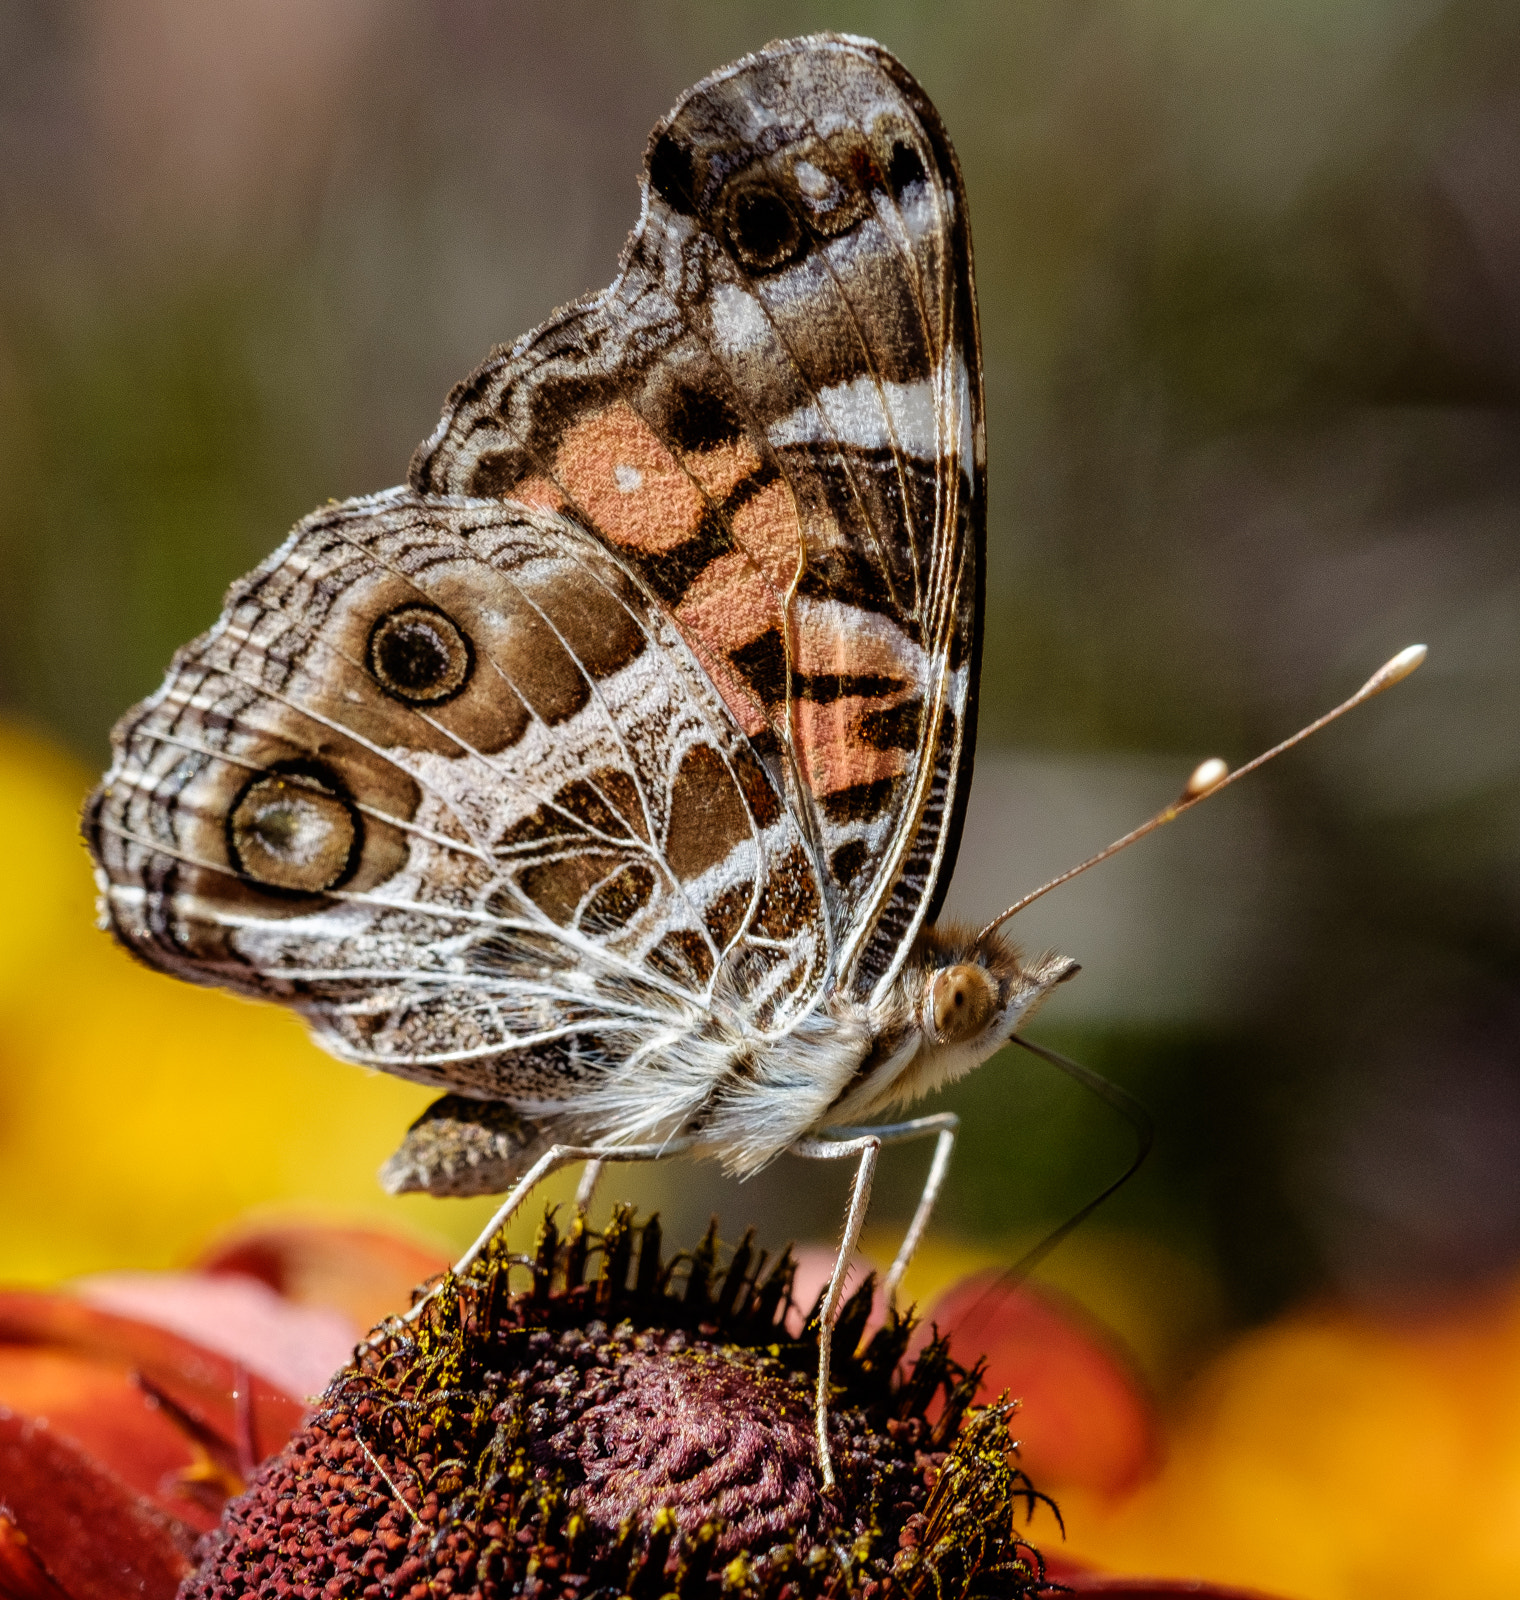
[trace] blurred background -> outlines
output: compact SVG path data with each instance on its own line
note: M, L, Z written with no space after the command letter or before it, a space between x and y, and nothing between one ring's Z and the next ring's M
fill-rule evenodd
M398 482L454 379L562 302L606 283L637 209L637 169L648 129L688 83L773 37L827 26L878 36L921 78L957 143L971 200L986 356L991 498L989 598L977 787L950 909L982 918L1152 813L1205 755L1240 762L1342 698L1399 646L1423 639L1432 658L1412 681L1185 822L1029 911L1018 934L1084 963L1033 1030L1146 1100L1160 1129L1150 1165L1042 1268L1122 1336L1163 1396L1238 1331L1310 1299L1412 1313L1506 1281L1520 1255L1520 13L1510 0L1029 0L991 4L504 3L500 0L10 0L0 11L0 698L0 821L0 1277L41 1281L99 1267L174 1265L251 1206L372 1219L458 1243L484 1215L473 1203L386 1199L372 1174L429 1094L329 1062L287 1017L140 971L91 928L89 874L73 821L120 711L156 685L172 649L214 620L222 592L314 504ZM1010 1261L1124 1165L1130 1137L1109 1109L1012 1050L942 1098L966 1123L920 1292L965 1266ZM677 1235L721 1209L728 1232L824 1239L838 1230L846 1175L783 1161L742 1190L692 1165L618 1172L608 1189L660 1207ZM870 1245L888 1256L928 1157L911 1149L885 1159Z

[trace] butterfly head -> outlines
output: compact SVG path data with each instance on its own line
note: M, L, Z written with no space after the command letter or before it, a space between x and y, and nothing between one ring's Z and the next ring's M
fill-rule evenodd
M1050 952L1027 959L997 931L981 932L952 924L941 924L921 933L875 1020L875 1042L870 1063L837 1109L848 1120L919 1097L961 1077L990 1057L1032 1014L1049 992L1080 970L1076 961Z
M952 925L932 928L922 936L907 969L910 990L916 987L916 1020L926 1045L932 1050L970 1051L982 1059L1005 1041L1054 987L1079 971L1076 961L1048 952L1028 961L996 932L979 935Z

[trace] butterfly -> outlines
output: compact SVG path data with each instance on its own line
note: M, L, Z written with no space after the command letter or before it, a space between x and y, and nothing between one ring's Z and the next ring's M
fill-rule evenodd
M956 1123L948 1114L865 1128L862 1121L956 1079L995 1052L1076 964L1053 954L1026 961L998 933L937 925L971 782L984 599L985 444L980 351L965 187L939 115L907 70L873 41L828 34L773 44L698 83L653 131L644 160L641 213L609 289L563 309L459 383L402 487L318 510L229 595L220 620L175 656L164 685L116 726L111 769L85 810L105 926L153 967L294 1007L338 1057L443 1088L382 1175L392 1190L509 1194L493 1228L557 1164L694 1152L749 1175L783 1151L858 1164L843 1241L821 1314L818 1445L826 1482L829 1328L862 1222L879 1144L908 1136L939 1140L930 1181L887 1285L895 1290L944 1174Z

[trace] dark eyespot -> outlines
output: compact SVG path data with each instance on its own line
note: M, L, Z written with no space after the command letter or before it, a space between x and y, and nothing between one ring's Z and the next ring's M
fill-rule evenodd
M261 885L284 893L313 894L332 889L351 875L360 858L362 839L359 816L336 782L307 769L265 772L246 785L228 815L227 831L229 852L236 868Z
M681 144L667 131L656 140L649 153L648 170L650 185L673 210L685 215L693 215L696 210L693 152Z
M925 181L925 170L920 156L912 146L903 140L899 140L893 144L887 172L888 183L894 198L900 198L907 186Z
M383 689L394 697L413 704L438 704L458 694L468 680L473 664L473 653L465 636L445 614L430 606L410 603L382 616L371 629L367 650L368 669Z
M803 241L801 223L786 201L772 189L757 184L740 190L727 204L727 234L731 250L745 266L757 271L769 271L794 258Z

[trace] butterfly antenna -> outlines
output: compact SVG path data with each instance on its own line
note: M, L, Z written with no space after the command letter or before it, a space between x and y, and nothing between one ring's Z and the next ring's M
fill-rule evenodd
M1120 1113L1130 1125L1135 1135L1135 1153L1126 1168L1104 1188L1010 1267L1003 1277L1022 1282L1046 1256L1091 1214L1135 1175L1146 1160L1154 1143L1154 1125L1150 1113L1139 1100L1105 1077L1060 1053L1015 1034L1011 1041L1051 1064Z
M1354 695L1285 740L1233 771L1218 757L1207 759L1195 768L1177 799L1144 823L1083 862L1063 872L1024 897L994 919L977 936L981 941L1007 920L1053 890L1123 850L1329 725L1347 712L1408 676L1426 659L1427 647L1418 643L1405 648L1383 665ZM1063 1069L1077 1076L1087 1071L1070 1062L1059 1062Z
M1119 1112L1129 1123L1135 1135L1136 1149L1126 1169L991 1282L961 1317L962 1322L973 1316L992 1294L1006 1287L1016 1287L1028 1279L1035 1269L1062 1241L1136 1174L1146 1159L1154 1143L1154 1124L1149 1112L1139 1100L1103 1076L1060 1053L1015 1034L1009 1040L1051 1064Z

